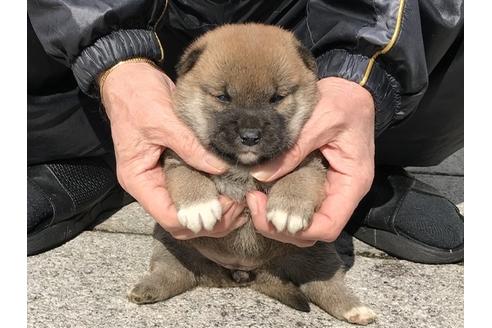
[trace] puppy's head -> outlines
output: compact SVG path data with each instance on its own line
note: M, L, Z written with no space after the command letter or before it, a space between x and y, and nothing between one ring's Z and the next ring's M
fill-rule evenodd
M176 112L191 128L205 146L232 164L252 165L274 158L294 144L305 122L310 115L317 101L316 70L314 58L310 54L291 33L277 27L257 24L225 25L207 33L193 43L185 52L177 68L178 76L175 96Z

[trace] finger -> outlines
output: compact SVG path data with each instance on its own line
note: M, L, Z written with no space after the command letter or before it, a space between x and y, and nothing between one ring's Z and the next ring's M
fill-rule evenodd
M244 210L246 207L246 203L240 203L234 202L230 209L225 213L223 215L226 219L230 217L230 219L231 221L236 220L243 214Z
M226 196L222 195L220 195L219 198L219 202L221 205L222 211L222 215L223 217L225 213L228 212L235 203L233 200Z
M249 220L244 216L239 216L243 211L246 205L235 203L237 202L231 202L229 208L223 215L220 221L219 220L212 231L207 231L203 229L197 233L195 233L188 229L184 228L177 231L173 233L173 237L177 239L183 240L187 240L199 237L208 237L219 238L223 237L227 235L232 231L240 227L245 224Z
M301 140L299 140L293 147L279 157L264 164L257 166L251 171L251 175L258 180L266 182L273 181L285 175L295 169L312 150L310 146Z
M305 230L298 233L301 238L322 240L330 242L336 239L343 229L361 200L370 188L373 172L371 159L364 160L360 163L355 164L353 160L345 158L340 152L329 149L322 149L322 153L329 158L330 163L330 167L327 174L327 180L325 186L326 197L317 213L313 216L312 225Z
M178 156L188 164L196 169L212 174L219 174L223 173L227 170L228 166L227 164L216 156L205 149L189 128L182 123L177 121L169 124L173 126L169 129L172 130L172 134L166 142L166 146L170 148L179 155Z
M273 239L285 243L293 244L299 247L311 247L317 240L308 240L297 235L291 235L287 233L279 232L273 226L266 218L266 212L267 196L260 192L251 192L246 195L248 207L251 209L251 215L253 223L257 232L270 239Z
M318 240L328 242L332 242L337 239L344 227L346 222L341 221L339 222L332 217L324 213L319 212L314 214L310 225L307 229L300 231L295 234L299 239L306 240Z
M167 231L171 233L182 228L182 227L177 218L177 214L176 209L168 192L165 188L165 184L164 175L160 167L150 170L148 170L136 176L128 178L125 182L126 189L153 218Z
M299 232L297 234L300 238L320 240L328 242L332 242L336 240L349 220L355 209L360 201L361 197L354 195L350 189L338 188L336 186L338 182L334 181L335 185L332 185L333 188L338 190L338 192L328 194L317 213L314 214L311 224L307 229Z
M220 220L216 224L211 231L201 230L203 231L198 232L203 235L210 235L227 233L233 230L232 227L235 227L237 221L239 216L243 211L245 207L245 204L241 204L234 201L228 197L223 195L219 195L219 201L222 206L222 214Z
M240 204L225 196L222 195L218 197L222 207L222 218L215 224L214 228L210 231L203 229L196 233L186 228L177 231L172 235L177 239L190 239L204 236L215 237L222 237L226 235L231 231L236 229L243 225L246 221L244 217L243 218L239 217L245 208L245 204Z
M246 194L246 199L247 205L250 210L251 216L254 222L261 219L264 215L266 221L266 211L267 197L264 193L257 191L251 191ZM256 223L255 226L256 228Z
M217 238L222 237L228 234L232 231L239 228L247 222L247 216L241 216L245 208L245 204L241 204L236 202L232 202L232 206L223 215L220 222L216 225L212 231L208 232L204 231L203 233L208 236Z

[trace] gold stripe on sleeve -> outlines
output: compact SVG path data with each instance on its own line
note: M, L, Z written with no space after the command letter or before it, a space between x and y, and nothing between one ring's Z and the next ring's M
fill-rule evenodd
M371 73L377 57L390 51L396 42L400 32L401 28L403 13L404 6L405 4L405 0L400 0L397 19L395 29L389 42L383 49L379 50L371 57L369 61L363 77L359 83L362 87L365 85Z

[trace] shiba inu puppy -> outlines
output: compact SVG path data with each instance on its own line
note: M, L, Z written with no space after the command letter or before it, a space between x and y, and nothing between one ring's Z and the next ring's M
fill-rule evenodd
M162 157L168 190L177 208L179 223L195 232L212 229L222 215L218 195L223 194L237 201L244 201L247 191L260 190L268 193L267 217L277 230L293 234L308 227L312 217L324 198L324 185L327 166L319 152L309 155L296 170L272 183L263 183L256 180L249 173L252 166L267 161L280 155L295 143L304 124L311 114L318 100L316 67L314 58L291 33L277 27L258 24L224 25L205 34L189 46L178 65L178 76L174 101L176 113L194 132L202 144L230 164L229 172L219 176L209 175L189 167L173 151L167 150ZM375 314L358 300L345 286L343 265L332 244L318 241L313 247L301 248L266 238L256 232L251 221L223 238L201 237L189 240L176 240L157 224L154 231L155 245L149 272L127 295L131 301L140 304L161 301L198 286L223 287L247 286L298 310L309 311L309 301L315 304L338 319L358 324L367 324L375 320Z

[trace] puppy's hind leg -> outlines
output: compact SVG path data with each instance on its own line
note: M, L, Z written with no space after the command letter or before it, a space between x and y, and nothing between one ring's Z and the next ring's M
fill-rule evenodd
M376 319L375 313L369 308L361 304L357 297L353 295L349 289L344 285L344 274L340 269L334 276L327 280L316 280L305 283L300 286L301 289L311 302L315 304L333 316L340 320L344 320L355 324L366 325L372 322Z
M128 293L127 296L130 301L137 304L142 304L153 303L161 301L182 293L195 287L197 282L194 274L186 268L167 250L165 246L157 241L151 261L150 270Z
M306 312L310 311L309 303L307 298L299 288L291 282L282 280L278 277L271 273L266 271L259 271L254 282L250 287L254 290L273 298L290 307L300 311Z

